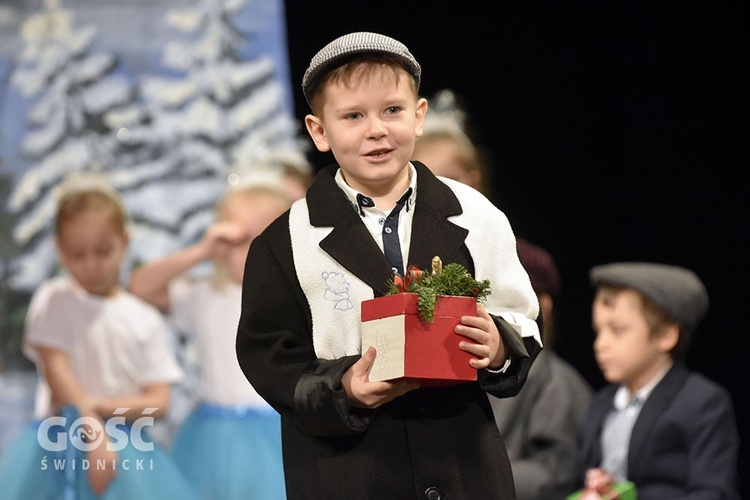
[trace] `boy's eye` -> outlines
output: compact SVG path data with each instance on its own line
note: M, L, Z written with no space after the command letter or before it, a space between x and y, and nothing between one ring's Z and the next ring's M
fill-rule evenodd
M394 114L398 113L401 109L400 107L396 106L392 106L386 109L386 114Z
M611 328L612 333L616 336L618 336L622 334L626 331L626 328L622 326L618 325L613 325Z
M354 120L359 118L362 116L361 113L357 112L351 112L353 113L349 113L344 116L344 119L349 120Z

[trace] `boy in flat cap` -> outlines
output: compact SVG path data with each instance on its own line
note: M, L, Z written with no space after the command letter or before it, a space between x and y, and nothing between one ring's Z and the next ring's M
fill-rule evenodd
M738 457L739 439L731 396L723 387L686 367L683 363L692 335L708 309L708 295L701 280L692 271L680 267L653 263L625 262L594 267L589 274L596 291L591 312L595 334L594 349L597 362L609 385L599 391L589 408L583 428L581 485L585 470L599 467L613 474L617 481L633 481L639 500L690 498L738 499Z
M321 170L305 196L254 240L248 253L237 342L238 360L250 383L281 415L286 486L288 499L444 499L515 498L511 467L486 394L507 397L517 394L541 345L538 303L528 277L517 256L515 238L506 217L479 192L463 184L434 176L424 165L411 161L416 138L421 135L428 102L418 96L421 68L405 45L384 35L363 32L345 35L328 44L313 58L303 78L303 91L312 111L304 121L319 151L332 151L337 163ZM370 345L361 345L360 302L387 294L389 281L411 264L427 270L436 254L446 263L461 263L477 280L491 280L492 293L474 316L463 317L455 333L465 337L460 348L473 355L469 364L477 370L477 381L427 389L405 379L371 382L367 375L378 353Z

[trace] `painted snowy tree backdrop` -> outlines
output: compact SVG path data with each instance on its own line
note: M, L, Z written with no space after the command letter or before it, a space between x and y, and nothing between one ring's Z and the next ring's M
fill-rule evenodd
M29 129L20 146L21 153L32 162L11 193L7 207L19 217L12 235L24 251L13 263L11 274L12 285L25 290L31 289L54 272L56 260L50 232L50 221L54 211L54 187L68 174L90 170L101 170L115 162L113 137L103 120L105 115L132 100L130 85L124 77L112 74L117 64L114 55L97 53L92 48L97 31L92 27L77 29L73 26L72 13L61 8L58 0L47 0L45 10L30 16L20 27L24 47L18 59L18 65L11 77L11 84L31 103L25 120Z
M19 48L14 57L4 96L21 100L23 134L16 145L15 175L3 172L2 239L11 239L0 252L0 309L15 308L17 318L24 316L16 309L41 281L58 272L51 225L57 185L66 177L77 172L97 171L106 175L121 193L133 220L132 242L124 276L133 265L169 253L198 239L213 217L213 206L228 183L241 181L242 177L279 175L284 161L308 170L304 155L305 147L289 105L286 60L253 47L261 36L268 46L268 34L259 33L260 27L282 26L281 0L180 0L163 5L161 36L150 67L138 74L112 41L113 32L106 32L94 22L81 22L85 1L44 0L38 10L25 17L18 26ZM20 321L0 323L5 350L19 345ZM3 133L11 125L3 119ZM6 141L0 153L11 147Z

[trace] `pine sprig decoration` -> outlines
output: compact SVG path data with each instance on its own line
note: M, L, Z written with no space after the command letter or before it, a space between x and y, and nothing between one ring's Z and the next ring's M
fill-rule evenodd
M411 281L407 279L405 288L402 284L404 280L395 279L390 282L388 295L405 292L418 294L417 304L419 316L423 321L430 322L434 321L434 313L437 300L442 296L458 296L475 297L478 302L484 302L491 292L489 280L476 281L461 264L453 263L444 266L440 265L435 272L413 272Z

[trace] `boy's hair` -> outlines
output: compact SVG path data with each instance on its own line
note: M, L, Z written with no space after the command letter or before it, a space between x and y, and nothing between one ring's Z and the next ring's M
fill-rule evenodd
M338 67L350 62L375 55L389 56L388 58L380 60L382 64L392 65L403 68L411 76L417 92L421 81L421 67L405 45L394 39L381 34L366 32L355 32L340 37L334 40L321 49L312 59L308 68L303 76L302 84L303 92L308 103L313 108L313 98L318 91L327 74Z
M340 83L350 89L354 81L370 75L379 69L390 70L395 78L399 76L398 70L405 70L408 74L408 69L401 58L387 53L362 53L347 58L342 64L338 65L319 76L314 87L309 90L309 103L313 113L319 113L320 90L330 83ZM409 80L414 96L418 95L418 84L412 75Z
M517 241L517 248L520 262L528 274L532 287L537 295L548 294L553 301L553 307L549 313L543 317L543 339L545 347L550 348L554 347L558 307L554 303L560 293L561 286L559 272L556 264L550 253L545 249L519 237Z
M123 203L119 194L104 178L93 175L75 174L63 182L58 189L58 200L55 221L55 231L59 235L62 227L65 223L82 213L91 210L100 210L108 212L113 225L120 234L127 235L128 216Z
M667 323L677 324L679 331L678 342L672 350L673 358L685 359L695 331L708 310L708 294L700 278L691 270L677 266L644 262L619 262L594 267L590 271L591 283L601 290L607 287L614 289L632 289L642 297L644 315L652 334L658 334L658 330Z
M638 290L625 286L599 284L596 290L600 293L605 304L611 303L615 296L626 290L631 290L635 292L640 301L641 311L649 329L649 335L653 337L659 334L664 327L674 324L678 326L678 339L675 345L670 352L673 358L684 361L687 357L690 346L692 342L693 333L691 329L682 326L659 306Z
M543 248L519 237L517 240L517 247L520 261L529 275L532 286L537 294L546 293L555 298L559 295L561 287L560 281L560 277L557 265L549 252Z

